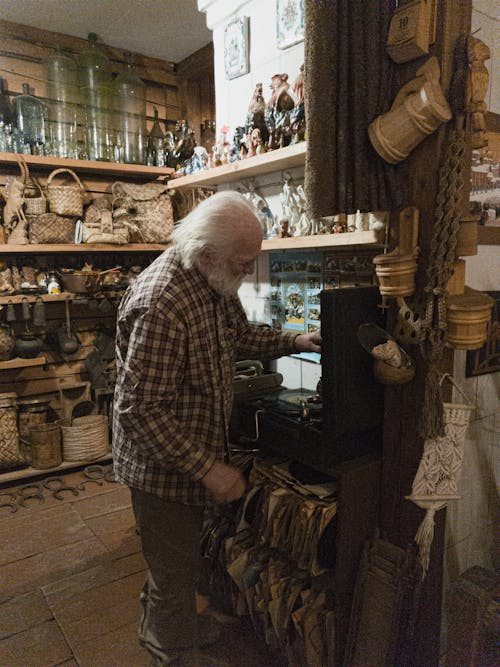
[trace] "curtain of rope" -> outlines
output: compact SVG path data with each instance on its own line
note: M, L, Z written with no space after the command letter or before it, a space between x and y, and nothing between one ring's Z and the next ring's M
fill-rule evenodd
M400 205L400 194L397 186L394 168L380 159L370 144L367 131L369 123L376 117L389 109L397 91L395 84L396 67L384 50L390 19L396 4L395 0L305 0L305 97L307 124L307 145L305 187L310 217L314 218L341 213L363 212L390 209Z

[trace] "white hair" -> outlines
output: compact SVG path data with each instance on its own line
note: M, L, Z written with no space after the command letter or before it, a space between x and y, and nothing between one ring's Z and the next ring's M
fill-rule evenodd
M238 247L245 232L255 233L257 227L262 230L260 223L251 204L240 193L233 191L224 191L215 194L204 200L176 225L172 235L172 240L180 254L183 266L188 269L194 267L196 258L205 252L223 257L230 257Z

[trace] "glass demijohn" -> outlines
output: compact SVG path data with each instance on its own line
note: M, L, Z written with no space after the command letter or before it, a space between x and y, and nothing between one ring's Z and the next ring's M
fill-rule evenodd
M90 33L88 37L89 45L80 55L78 62L78 72L80 88L80 99L84 109L84 117L86 136L86 153L88 158L92 160L109 160L113 158L113 124L112 120L113 106L113 90L110 64L108 58L97 46L97 37L96 33Z
M47 59L45 63L47 86L47 96L49 100L48 114L50 149L51 154L59 157L78 158L77 132L79 101L78 76L76 63L72 58L58 49L54 54Z
M123 154L123 162L143 164L146 162L147 137L146 120L146 87L142 80L134 73L131 62L128 62L124 71L119 74L114 81L116 110L115 116L116 129L121 143Z
M38 153L43 152L43 146L46 140L46 111L42 102L29 92L29 83L23 83L23 93L14 97L13 101L14 117L17 128L22 134L22 138L25 146L30 148L32 153Z

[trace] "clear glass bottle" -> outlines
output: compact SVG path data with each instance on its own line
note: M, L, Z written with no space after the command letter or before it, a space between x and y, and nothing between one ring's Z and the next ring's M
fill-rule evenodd
M13 116L11 104L6 89L5 80L2 78L0 78L0 120L3 124L3 127L7 126L11 124L13 120Z
M209 155L212 153L213 148L215 144L216 136L216 128L215 121L211 120L206 120L202 123L201 128L200 145L204 147Z
M129 61L124 69L116 78L114 82L115 98L115 117L116 129L121 139L123 150L123 159L125 163L135 163L142 164L146 163L147 141L146 114L146 88L144 82L134 73L130 54Z
M77 69L76 62L59 49L45 61L45 67L47 83L47 97L49 98L48 113L49 130L51 149L51 154L60 157L76 158L78 154L77 134L79 101L79 93Z
M104 53L99 49L97 42L98 36L91 32L88 36L89 46L80 55L77 62L80 91L80 98L83 106L84 116L86 152L87 157L92 160L109 160L113 158L113 89L110 62Z
M24 145L29 147L31 153L38 153L43 152L43 146L46 140L46 110L42 102L36 97L30 94L29 83L23 83L23 93L14 97L13 100L14 119L16 127L22 132Z
M148 136L148 164L155 166L164 167L166 163L165 156L165 136L161 128L159 120L158 109L154 106L154 119L153 124Z

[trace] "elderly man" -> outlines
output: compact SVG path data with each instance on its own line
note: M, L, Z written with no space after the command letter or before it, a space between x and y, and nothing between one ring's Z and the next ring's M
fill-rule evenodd
M227 503L243 497L246 483L240 471L231 465L227 438L232 402L232 385L236 358L274 358L298 351L320 351L320 334L300 334L250 326L236 292L247 274L252 274L262 243L262 228L250 204L237 192L221 192L200 203L174 230L172 247L159 256L129 287L120 305L117 323L117 372L113 427L113 453L116 478L131 488L132 502L149 571L142 597L143 609L139 639L151 654L154 665L189 665L188 650L215 642L218 632L212 619L196 615L194 591L199 570L199 539L205 506L210 503Z

